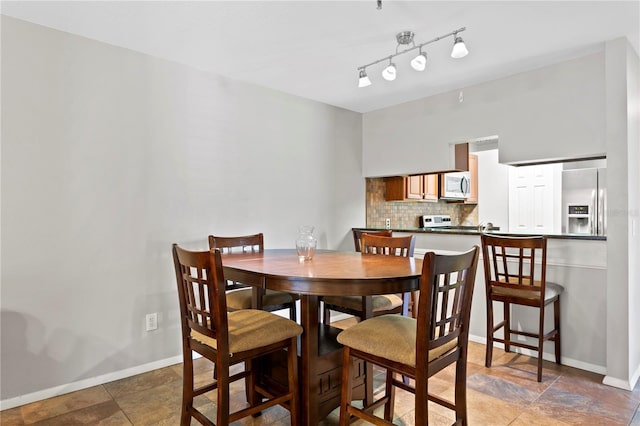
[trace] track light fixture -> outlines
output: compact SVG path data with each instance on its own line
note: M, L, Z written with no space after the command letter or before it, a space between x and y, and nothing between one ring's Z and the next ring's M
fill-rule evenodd
M422 71L426 68L427 54L422 51L422 47L453 35L454 41L451 57L457 59L465 57L468 53L467 49L462 38L457 34L466 30L466 26L456 30L423 43L416 45L414 41L414 33L410 31L405 31L401 32L396 35L397 44L395 53L357 68L359 72L359 87L365 87L371 85L371 81L367 75L366 68L384 61L389 61L389 65L382 70L382 75L385 80L390 81L395 80L397 73L397 69L392 60L395 57L414 50L419 49L418 55L411 60L411 67L417 71ZM412 43L412 46L402 51L398 51L401 45L407 45Z

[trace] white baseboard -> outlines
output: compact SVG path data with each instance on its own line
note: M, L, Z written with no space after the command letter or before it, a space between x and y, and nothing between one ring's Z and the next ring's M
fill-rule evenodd
M95 377L57 386L32 393L11 398L0 401L0 410L8 409L53 397L84 389L128 377L180 363L182 362L182 355L172 357L110 373Z
M606 374L606 367L581 361L566 357L561 357L561 364L564 365L604 375ZM512 347L513 352L529 356L537 359L537 351L533 351L525 348ZM477 343L486 344L486 338L479 336L469 335L469 340ZM555 362L555 356L556 355L544 352L543 355L543 359L548 361ZM494 342L494 348L504 349L504 345L498 342Z
M636 370L632 376L630 382L631 390L633 390L640 379L640 366L639 364Z
M613 377L609 376L605 376L603 380L603 384L623 389L628 391L632 391L640 378L640 364L636 370L628 381L626 380Z
M630 382L626 380L621 379L609 376L605 376L602 382L603 384L614 387L622 389L629 391L633 390L633 386L631 386Z

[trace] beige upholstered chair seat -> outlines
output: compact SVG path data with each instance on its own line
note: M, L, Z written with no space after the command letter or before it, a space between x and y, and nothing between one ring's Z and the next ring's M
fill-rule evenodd
M393 293L388 295L380 295L372 296L372 311L374 312L390 310L401 306L403 302L401 298ZM340 306L359 311L362 309L362 296L327 296L322 299L328 304Z
M244 288L235 290L228 291L226 295L227 301L227 306L229 310L233 310L252 309L252 288ZM286 293L271 290L267 290L263 296L262 301L262 306L275 306L290 303L294 300L296 300L293 295Z
M339 334L337 340L344 345L380 357L414 367L416 363L416 340L417 320L412 318L390 314L369 319L346 329ZM430 351L428 358L430 362L457 345L457 338L444 345Z
M492 289L494 295L499 296L503 296L518 297L528 299L537 299L539 293L535 291L516 289L505 287L494 286ZM561 285L547 281L545 285L545 301L551 300L562 293L564 289ZM535 280L533 285L539 287L539 283Z
M228 313L229 352L232 354L257 348L269 345L301 334L303 330L300 325L288 319L280 317L265 311L248 309ZM191 337L196 340L213 348L217 348L217 340L192 330Z

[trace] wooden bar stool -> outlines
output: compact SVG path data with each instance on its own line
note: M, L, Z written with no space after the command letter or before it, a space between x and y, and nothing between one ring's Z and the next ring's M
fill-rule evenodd
M191 417L206 425L215 424L192 404L196 396L217 389L217 405L216 426L226 425L249 415L255 415L265 409L278 404L290 410L291 426L299 426L297 359L297 336L302 333L302 327L293 321L265 311L249 309L227 312L224 278L220 252L216 250L197 252L183 250L174 243L172 250L177 281L182 335L183 359L183 392L181 416L181 426L191 425ZM286 351L288 364L288 389L281 394L275 395L259 386L257 371L257 358L278 351ZM215 363L217 380L198 388L194 387L193 351ZM235 412L230 412L230 383L245 377L249 398L249 407ZM245 362L245 370L230 376L230 366Z
M395 387L414 393L415 425L428 425L428 400L456 411L456 424L467 425L466 382L466 367L470 312L479 252L479 247L475 246L471 251L458 255L437 255L431 251L425 254L420 285L418 319L397 315L384 315L365 320L338 334L338 342L344 344L340 416L340 426L347 426L353 416L377 425L392 425L394 409ZM352 358L357 358L387 369L384 393L377 401L365 401L362 408L351 404L352 394L353 367ZM456 364L454 402L428 393L428 378L452 364ZM412 378L416 381L414 386L396 378L397 374ZM384 419L374 416L373 411L384 404Z
M546 268L547 240L546 236L518 237L495 236L484 234L481 236L485 276L487 317L486 367L491 367L493 345L494 341L503 342L505 351L509 353L511 345L537 351L538 360L537 371L537 381L542 382L543 343L548 340L555 342L555 362L561 364L560 313L560 296L564 289L558 284L546 281ZM519 331L511 329L511 315L510 308L512 304L530 306L539 310L538 332ZM554 311L554 327L550 332L544 333L545 307L553 303ZM493 302L503 302L504 319L499 324L494 324ZM517 340L512 340L511 335L519 335L537 339L537 344L533 345ZM504 327L504 338L495 337L495 332Z

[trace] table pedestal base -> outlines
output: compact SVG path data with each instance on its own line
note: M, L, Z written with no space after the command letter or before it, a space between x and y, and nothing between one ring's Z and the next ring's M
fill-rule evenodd
M327 326L321 326L319 336L319 355L316 360L315 369L316 373L310 385L314 391L310 393L310 403L317 407L317 420L319 421L340 405L342 365L342 346L334 339L341 330ZM280 392L286 388L287 384L286 351L272 354L265 358L264 363L261 368L260 382L265 388ZM355 359L353 363L354 379L353 396L356 400L365 398L365 364L360 360ZM298 369L302 368L301 358L298 354Z

